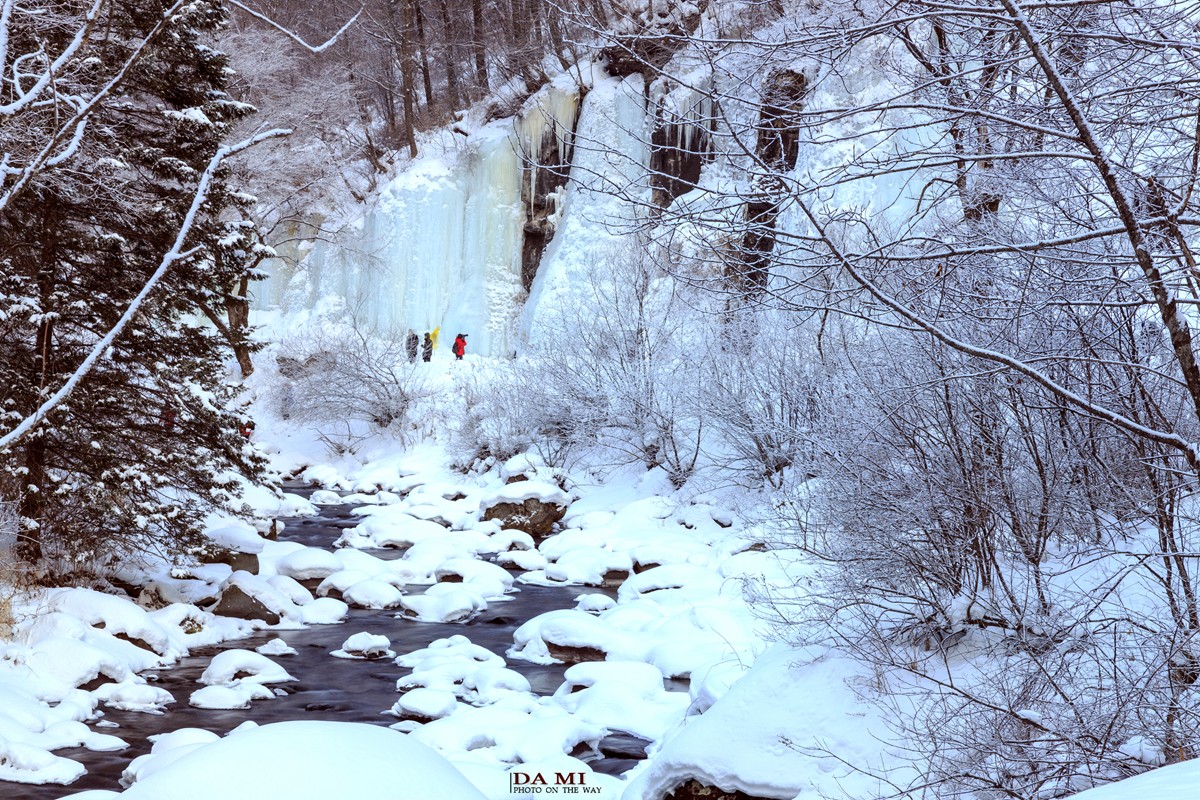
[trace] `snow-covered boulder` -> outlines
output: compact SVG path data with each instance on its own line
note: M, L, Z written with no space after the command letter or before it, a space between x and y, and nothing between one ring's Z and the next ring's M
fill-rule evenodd
M255 648L255 652L265 656L275 656L296 655L297 651L283 640L278 638L275 638Z
M570 496L555 484L539 481L525 480L507 485L484 497L480 504L482 520L498 520L503 527L524 531L537 539L548 536L556 523L563 519L571 502Z
M205 534L209 541L208 553L203 560L209 563L227 564L234 570L243 570L256 574L258 570L258 555L263 551L264 541L254 526L240 520L230 520L225 524L206 530Z
M797 664L806 655L779 644L762 655L752 668L704 714L690 716L669 732L662 747L630 783L623 795L624 800L661 800L669 796L690 798L738 797L788 799L800 796L875 796L878 787L867 772L854 772L846 764L870 764L888 760L884 743L888 727L877 710L858 699L848 682L859 675L860 666L848 658L827 657Z
M341 564L331 552L317 548L308 547L288 554L276 562L275 568L279 575L289 577L299 581L323 579L343 568Z
M260 620L272 625L278 624L294 605L284 594L263 579L244 571L236 571L224 583L217 603L212 610L217 615L243 619Z
M635 662L578 663L565 671L563 683L553 695L554 700L565 709L584 721L594 723L614 731L623 731L647 740L657 741L682 720L691 701L688 693L665 691L661 673L654 666Z
M309 498L309 502L317 506L323 506L340 505L345 502L341 496L335 491L324 489L313 491Z
M120 710L146 713L158 715L164 713L164 706L174 703L175 699L170 692L158 687L131 682L104 684L92 692L93 696L104 703L107 707Z
M351 606L370 609L388 609L400 606L403 600L402 591L392 584L382 580L371 578L355 582L342 592L342 599Z
M410 719L426 722L448 716L458 709L459 703L453 691L420 687L407 692L392 706L391 713L403 719Z
M644 653L646 646L636 635L622 630L591 614L573 609L546 612L533 618L513 632L514 646L507 652L510 656L537 663L547 664L559 662L576 663L587 661L603 661L611 655L621 658L636 658Z
M346 530L333 545L337 547L350 547L362 549L405 549L421 541L440 536L446 532L445 527L437 522L418 518L397 508L373 509L375 513L353 528Z
M351 636L345 640L340 649L334 651L330 654L339 658L361 660L373 660L383 658L394 658L396 654L390 648L390 640L385 636L371 634L367 632L361 632Z
M172 648L168 631L154 621L147 611L127 598L110 595L84 588L53 589L47 596L45 611L61 612L155 654L174 659L184 654L180 650Z
M206 686L192 693L189 699L189 705L196 708L211 710L232 710L249 708L253 701L271 699L275 696L272 690L258 683L237 683L239 684Z
M565 553L554 563L547 566L544 572L546 579L551 582L603 586L619 585L627 579L633 569L633 562L629 554L624 552L614 552L598 547L582 547Z
M482 594L469 584L440 583L430 587L423 594L403 597L401 601L404 615L420 621L446 623L465 622L487 608L487 603Z
M264 684L296 680L288 672L265 656L259 653L242 649L229 649L221 652L214 656L197 681L207 685L231 684L235 682Z

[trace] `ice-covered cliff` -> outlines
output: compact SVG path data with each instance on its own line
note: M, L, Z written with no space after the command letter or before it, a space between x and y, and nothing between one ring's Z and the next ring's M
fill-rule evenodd
M570 160L571 135L579 103L579 90L565 81L539 92L517 116L492 122L462 139L439 151L435 147L402 170L380 192L364 215L334 236L318 236L302 248L297 264L278 260L268 265L271 277L255 288L256 306L302 316L308 311L349 311L363 328L380 334L442 329L444 348L458 331L470 334L470 351L492 355L511 353L516 345L514 334L541 247L527 248L526 238L549 240L558 214L559 188Z

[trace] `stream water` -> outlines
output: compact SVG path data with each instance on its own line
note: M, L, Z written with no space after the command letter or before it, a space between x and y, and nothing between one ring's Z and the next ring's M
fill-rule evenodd
M530 618L547 611L573 607L578 593L612 591L588 587L545 587L520 585L510 601L489 603L489 609L466 624L423 623L394 617L395 612L352 609L343 624L310 627L302 630L262 631L251 637L199 650L148 680L172 693L176 700L162 716L105 709L104 719L120 726L97 729L128 741L128 749L103 754L82 749L59 749L55 754L82 762L89 772L71 785L27 785L0 781L0 797L4 800L53 800L87 789L120 790L120 775L134 758L150 750L149 736L186 727L204 728L222 735L248 719L260 724L299 719L348 721L387 725L397 720L384 712L397 700L396 680L409 672L388 659L371 661L345 660L328 655L352 634L362 631L387 636L397 654L424 648L435 640L459 634L503 657L512 640L513 631ZM201 687L197 680L215 653L228 648L251 649L278 637L297 650L297 655L274 657L297 681L278 685L288 695L253 703L249 708L238 710L202 710L187 705L190 694ZM322 506L319 517L288 519L280 539L328 549L344 528L357 524L350 512L351 506ZM645 756L642 740L618 734L601 741L601 754L576 754L601 773L621 774ZM511 659L508 666L527 677L535 694L549 695L562 683L565 665L543 666ZM400 557L399 551L371 551L381 558Z

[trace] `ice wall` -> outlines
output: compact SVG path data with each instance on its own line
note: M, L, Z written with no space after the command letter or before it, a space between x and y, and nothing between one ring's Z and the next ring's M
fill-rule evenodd
M601 261L629 256L621 251L620 240L638 222L636 218L649 202L651 190L647 173L651 122L646 111L642 76L634 75L623 79L603 76L598 72L582 105L576 133L571 178L565 190L559 213L560 221L543 257L521 317L521 335L530 343L552 341L563 313L583 314L603 287L598 285L593 267Z
M394 178L380 193L367 213L332 240L319 238L307 245L297 267L289 268L280 260L269 266L271 278L255 287L256 306L294 314L312 309L345 307L361 325L378 332L404 335L409 329L422 332L441 327L440 347L446 350L457 332L469 333L469 352L503 356L516 349L514 334L526 292L521 283L522 243L530 198L523 195L531 184L529 154L545 150L547 137L564 140L551 148L564 153L578 108L578 92L553 86L539 95L519 117L489 124L474 133L456 153L423 156Z

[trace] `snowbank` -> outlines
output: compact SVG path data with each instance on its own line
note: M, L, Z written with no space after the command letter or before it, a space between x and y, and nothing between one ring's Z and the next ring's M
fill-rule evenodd
M220 740L196 747L159 770L155 768L118 796L124 800L262 800L266 798L364 798L385 796L391 800L484 800L484 796L447 761L412 738L378 726L357 723L294 721L259 726L248 722Z
M728 791L738 790L755 797L789 799L798 796L874 796L875 783L847 768L844 764L877 765L883 748L872 733L885 733L883 723L872 708L860 702L846 682L857 676L857 666L845 659L827 658L801 665L793 664L802 654L778 644L763 654L746 674L704 714L689 717L624 791L623 800L659 800L689 778Z
M1200 796L1200 758L1163 767L1117 782L1094 788L1072 796L1072 800L1193 800Z

